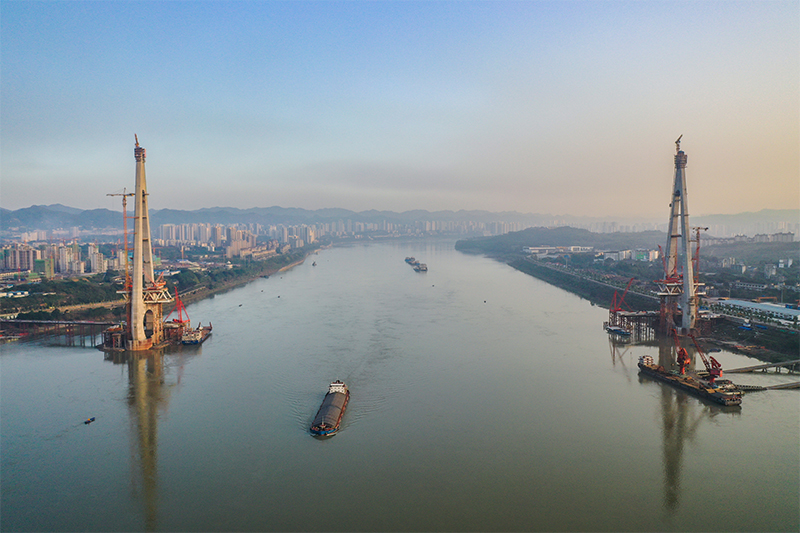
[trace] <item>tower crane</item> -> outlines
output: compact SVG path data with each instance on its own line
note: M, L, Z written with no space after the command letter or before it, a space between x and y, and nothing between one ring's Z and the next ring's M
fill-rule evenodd
M130 291L131 287L131 281L129 269L128 237L127 228L127 197L135 196L135 193L127 193L127 189L123 188L123 193L110 193L106 196L122 196L123 216L124 238L125 270L125 282L124 287L126 292ZM138 145L138 138L137 140L137 147Z

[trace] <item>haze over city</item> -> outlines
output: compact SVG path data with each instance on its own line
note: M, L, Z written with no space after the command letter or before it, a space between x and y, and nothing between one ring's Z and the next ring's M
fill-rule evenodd
M667 217L676 137L686 152L690 212L695 215L796 208L800 205L800 53L800 5L797 1L685 2L0 2L1 206L10 209L57 202L71 207L120 209L119 199L105 196L134 185L134 132L146 149L150 208L196 209L215 206L371 209L399 211L476 209L598 216Z

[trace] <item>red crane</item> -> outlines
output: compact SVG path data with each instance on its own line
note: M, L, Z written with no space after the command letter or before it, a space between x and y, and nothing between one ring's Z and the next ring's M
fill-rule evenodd
M689 335L698 351L709 375L708 381L713 384L716 379L722 377L723 372L721 364L712 356L707 357L699 345L694 335Z
M173 319L173 323L179 324L189 328L190 322L189 316L182 301L179 297L177 287L175 293L176 306L167 316L164 320L165 324L169 318L176 310L178 314L177 318Z
M628 283L621 297L617 301L618 294L615 289L610 308L610 312L615 313L622 310L622 306L624 301L624 297L625 297L635 278L631 278Z
M677 362L680 368L680 373L684 376L686 367L690 364L691 360L687 350L680 345L679 338L675 329L672 329L672 332L677 352Z

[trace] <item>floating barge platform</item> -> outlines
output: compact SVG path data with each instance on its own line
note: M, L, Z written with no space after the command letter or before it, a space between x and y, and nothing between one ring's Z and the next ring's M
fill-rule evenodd
M742 397L741 392L721 388L710 383L696 379L692 377L670 372L659 365L654 364L652 356L640 356L638 364L641 372L649 376L700 397L725 406L734 406L741 405Z

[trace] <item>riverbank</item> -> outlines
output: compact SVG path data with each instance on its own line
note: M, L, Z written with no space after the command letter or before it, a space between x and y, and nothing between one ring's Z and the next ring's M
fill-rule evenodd
M184 304L196 302L247 284L259 278L267 277L292 268L303 263L308 256L318 251L319 247L311 247L284 254L274 256L264 261L252 262L246 265L237 265L228 270L212 271L202 271L191 274L193 282L187 290L180 290L187 282L186 278L181 279L180 275L175 278L168 278L168 285L173 295L177 286ZM21 318L45 320L55 319L62 320L78 320L118 322L124 320L126 300L116 300L57 307L26 313L20 313ZM166 305L164 311L166 317L172 310L174 305Z
M525 258L516 258L505 262L511 267L584 298L596 305L607 308L613 297L615 292L619 295L624 291L625 287L619 287L597 280L581 276L567 269L543 263L535 262ZM638 310L659 310L658 298L648 295L641 294L631 290L625 295L625 302L632 308Z
M800 335L793 331L766 325L754 328L742 328L740 321L727 318L717 321L714 331L703 339L706 343L769 363L781 362L796 359L800 349ZM621 293L621 289L599 281L583 277L566 270L548 266L521 258L507 261L508 265L522 272L584 298L601 307L607 308L615 292ZM625 300L630 307L637 310L657 310L660 306L657 298L628 291Z

